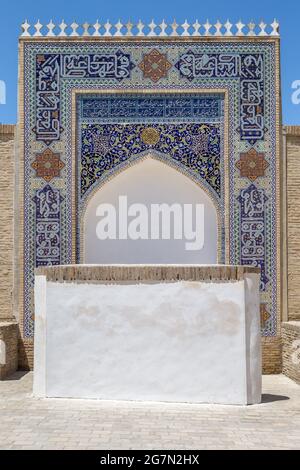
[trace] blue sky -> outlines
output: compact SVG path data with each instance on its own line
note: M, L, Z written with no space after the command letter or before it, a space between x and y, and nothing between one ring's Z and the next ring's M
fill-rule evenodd
M292 103L292 83L296 80L300 80L300 1L288 0L281 2L274 0L253 0L246 2L235 0L146 0L53 0L49 1L35 0L2 0L0 18L0 79L6 82L6 104L0 104L0 123L15 123L17 119L17 76L19 27L26 17L30 23L35 23L39 18L42 23L48 23L51 18L57 24L63 19L70 24L75 18L78 23L90 22L94 23L97 18L102 22L109 18L111 22L116 22L119 18L126 23L129 18L134 22L141 18L143 22L150 22L153 17L156 22L164 19L170 23L175 16L177 22L182 22L186 19L193 23L196 18L203 23L207 18L213 23L218 19L224 23L228 17L233 24L241 18L243 22L247 23L251 20L257 23L262 19L267 23L271 23L275 16L281 23L281 63L283 110L283 124L300 124L300 106Z

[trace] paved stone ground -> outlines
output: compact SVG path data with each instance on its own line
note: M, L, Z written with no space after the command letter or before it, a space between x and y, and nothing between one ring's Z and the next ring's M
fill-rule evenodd
M300 449L300 386L283 376L264 376L263 381L263 404L245 407L180 404L129 402L63 399L36 399L31 396L32 374L15 373L10 379L0 383L0 449L224 449Z

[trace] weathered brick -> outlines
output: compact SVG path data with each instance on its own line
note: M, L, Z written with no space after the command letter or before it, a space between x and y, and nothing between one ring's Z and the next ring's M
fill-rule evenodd
M0 322L0 380L2 380L17 370L18 364L18 326L16 322Z
M15 126L9 125L0 125L0 215L0 228L1 232L0 243L0 321L9 320L13 317L12 304L13 276L13 243L14 239L13 230L13 202L14 180L14 130Z

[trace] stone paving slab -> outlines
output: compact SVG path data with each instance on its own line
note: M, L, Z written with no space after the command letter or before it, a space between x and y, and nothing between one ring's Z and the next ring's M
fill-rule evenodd
M25 373L18 372L5 381L0 382L0 449L230 449L300 449L300 386L281 375L263 376L263 404L245 407L237 406L141 402L124 402L93 400L63 399L37 399L32 397L32 373Z

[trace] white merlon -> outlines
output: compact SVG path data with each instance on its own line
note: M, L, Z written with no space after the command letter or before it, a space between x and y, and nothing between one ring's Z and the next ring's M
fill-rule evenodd
M105 24L98 21L93 25L88 23L78 24L75 20L72 24L68 25L62 20L61 24L56 25L51 21L46 25L42 25L39 20L33 25L29 24L26 19L21 26L21 37L26 38L53 37L57 36L62 37L72 37L76 36L89 37L103 37L112 36L116 37L133 36L141 36L167 38L177 36L187 37L212 36L216 37L241 36L255 36L259 37L266 36L276 37L279 36L279 24L276 19L269 25L262 21L258 24L251 21L246 25L239 20L235 25L228 20L223 24L218 20L215 24L211 24L207 19L205 23L199 23L197 19L192 25L186 20L180 25L175 20L169 24L162 20L161 24L156 24L153 19L148 25L139 20L138 23L127 22L123 24L120 20L115 24L111 23L108 19Z

